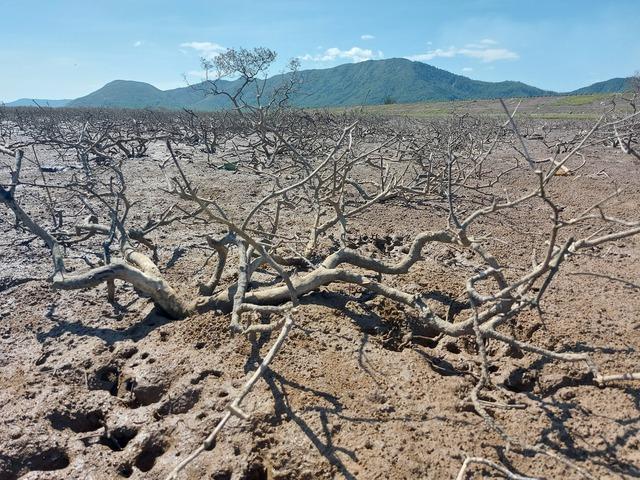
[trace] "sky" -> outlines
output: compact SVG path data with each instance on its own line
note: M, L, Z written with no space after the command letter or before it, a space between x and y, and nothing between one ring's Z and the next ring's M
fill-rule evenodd
M161 89L182 87L201 78L200 56L211 58L230 47L269 47L279 54L271 73L281 73L291 58L300 58L302 69L323 68L371 59L402 57L427 63L451 72L486 81L518 80L547 90L568 91L614 77L631 75L640 69L640 0L414 0L375 1L323 0L209 0L0 0L0 100L11 101L20 98L60 99L81 97L116 79L145 81Z

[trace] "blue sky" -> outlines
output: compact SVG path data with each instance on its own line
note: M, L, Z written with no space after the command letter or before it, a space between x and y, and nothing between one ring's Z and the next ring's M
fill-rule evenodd
M0 99L8 101L18 98L73 98L84 95L117 78L145 81L163 89L185 86L184 74L192 82L199 78L199 56L213 56L225 47L269 46L280 54L273 73L280 71L291 57L301 57L302 68L323 68L365 59L404 57L419 60L471 78L490 81L520 80L544 89L566 91L612 77L629 75L640 69L640 0L481 0L419 1L249 0L215 1L193 0L172 1L162 0L0 0Z

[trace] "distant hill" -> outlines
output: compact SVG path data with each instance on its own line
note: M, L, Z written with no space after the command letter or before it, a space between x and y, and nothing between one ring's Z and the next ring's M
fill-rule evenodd
M41 106L46 107L46 106L55 108L60 107L64 107L72 101L69 99L56 100L44 99L37 99L23 98L14 101L6 103L5 105L13 107L36 106L36 103Z
M347 64L328 69L316 70L308 70L301 72L302 85L300 94L294 97L294 102L300 105L313 107L330 106L369 105L387 103L408 103L422 101L478 99L523 96L538 96L552 93L518 82L508 81L495 83L473 80L426 64L405 59L389 59Z
M424 63L399 58L346 64L326 69L302 70L299 74L301 83L297 92L290 99L293 105L303 107L329 107L436 101L548 96L559 95L555 92L543 90L517 81L489 82L475 80L440 69ZM70 107L154 108L171 109L218 110L231 106L224 96L205 95L208 87L205 83L163 91L147 83L123 80L115 80L89 95L70 101L48 101L52 107L54 102L63 102ZM570 94L612 93L624 91L628 84L628 79L616 78L567 93ZM289 74L271 76L266 82L266 96L287 80ZM222 80L218 84L220 89L234 92L241 80L231 81ZM245 100L251 103L255 101L249 93Z
M68 105L70 107L99 107L122 108L172 108L175 106L166 104L165 92L149 84L142 82L122 80L115 80L107 84L98 90L86 96L71 101Z
M524 97L554 94L519 82L508 81L495 83L473 80L426 64L405 59L387 59L348 64L326 69L306 70L299 72L301 83L299 90L291 99L293 105L307 107L321 107L363 105L371 105L393 102L403 103L440 100L484 99L502 97ZM207 85L202 84L165 91L161 91L146 83L117 80L90 94L68 103L72 107L86 107L91 106L140 108L144 107L173 109L185 107L200 110L213 110L229 107L228 99L203 95ZM267 80L266 92L272 91L287 80L289 74L273 76ZM222 81L218 84L223 89L231 91L238 86L238 81Z
M582 95L604 93L604 94L613 93L618 93L623 92L629 89L631 85L629 78L612 78L612 79L596 83L576 90L569 94Z

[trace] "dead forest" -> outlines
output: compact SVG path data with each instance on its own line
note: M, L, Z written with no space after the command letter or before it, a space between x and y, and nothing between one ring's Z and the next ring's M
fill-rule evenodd
M516 101L504 101L502 117L460 114L434 119L373 116L359 111L304 111L286 106L288 90L262 92L258 78L265 66L254 58L229 57L220 67L238 71L247 81L236 95L225 94L234 108L218 113L26 108L0 109L0 178L2 371L3 430L0 440L0 478L426 478L634 478L640 476L638 408L640 301L640 115L630 95L604 105L598 121L542 121L518 114ZM419 427L430 416L441 418L442 424ZM608 405L625 417L611 421ZM430 440L434 428L449 440ZM607 308L609 324L597 320Z

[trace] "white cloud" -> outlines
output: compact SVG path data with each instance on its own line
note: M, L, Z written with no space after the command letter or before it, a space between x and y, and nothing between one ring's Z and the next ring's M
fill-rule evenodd
M454 57L457 53L457 49L454 47L450 47L446 49L440 49L431 50L427 53L412 55L407 57L408 59L418 61L427 61L431 60L435 58L450 58Z
M190 48L196 51L201 56L208 59L211 59L222 53L228 49L216 43L208 42L186 42L181 44L180 43L180 47Z
M429 50L425 53L408 56L407 59L418 61L429 61L438 58L452 58L458 56L477 59L485 63L495 62L501 60L515 60L520 57L517 53L508 49L495 46L497 42L491 39L484 39L477 43L466 44L463 48L458 48L454 46Z
M372 40L376 37L370 34L364 34L359 37L363 40Z
M326 62L333 61L337 59L348 59L354 62L359 62L367 60L378 59L383 58L383 52L379 50L376 52L370 49L364 49L357 47L353 47L348 50L344 50L334 47L328 49L321 53L316 55L306 54L299 57L302 61Z
M140 47L143 43L143 42L139 40L135 42L134 42L133 46L137 48L138 47Z
M502 60L515 60L519 58L518 54L507 49L501 48L488 48L484 49L460 49L459 54L471 58L476 58L486 63Z

